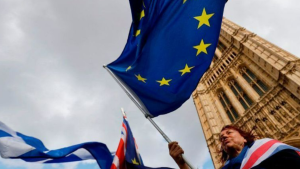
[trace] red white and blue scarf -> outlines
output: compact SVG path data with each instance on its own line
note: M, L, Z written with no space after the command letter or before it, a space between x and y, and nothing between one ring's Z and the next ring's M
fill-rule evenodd
M280 141L272 139L266 138L264 139L256 140L252 146L248 149L241 163L241 169L249 169L254 167L258 165L262 162L270 157L275 154L283 150L289 149L291 150L295 150L300 156L300 149L296 148L280 142ZM224 169L230 162L230 160L228 160L225 164Z

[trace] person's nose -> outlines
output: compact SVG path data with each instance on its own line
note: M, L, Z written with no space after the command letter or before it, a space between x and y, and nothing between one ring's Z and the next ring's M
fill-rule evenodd
M228 137L227 133L226 135L225 133L222 138L224 138L221 140L225 141Z

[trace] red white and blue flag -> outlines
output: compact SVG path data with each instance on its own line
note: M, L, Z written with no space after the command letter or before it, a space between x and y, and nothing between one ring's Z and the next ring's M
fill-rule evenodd
M123 121L122 125L121 138L119 143L118 148L115 154L112 165L111 164L111 169L169 169L171 168L163 167L153 168L145 166L144 165L140 154L138 150L138 147L132 133L128 122L126 116L123 116Z
M272 139L266 138L264 139L256 140L252 146L252 147L248 149L247 153L246 153L241 165L241 169L248 169L254 167L258 165L262 162L278 152L288 149L295 150L300 156L300 149L296 148L280 142L280 141Z
M143 163L141 157L139 153L138 148L132 133L128 122L126 116L123 116L123 121L122 125L121 138L112 164L111 169L125 169L126 167L126 163L130 163L135 165L139 165L143 166Z

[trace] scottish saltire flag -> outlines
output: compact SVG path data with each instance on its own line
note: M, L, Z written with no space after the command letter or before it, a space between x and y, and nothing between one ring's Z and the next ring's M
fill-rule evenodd
M123 169L127 168L134 169L150 169L150 167L146 167L143 163L142 158L138 150L138 147L136 143L132 133L128 122L126 116L123 116L123 120L121 134L121 138L111 166L111 169ZM163 167L161 168L158 169L168 169L170 168Z
M126 46L119 58L107 66L122 83L129 89L148 110L153 117L171 112L180 107L190 96L196 87L201 77L209 67L215 52L219 36L224 7L227 0L130 0L133 21Z
M0 154L2 158L21 159L27 162L52 163L72 162L85 160L92 159L96 160L101 169L109 169L112 163L113 157L105 144L96 142L91 142L79 144L55 150L48 150L40 140L36 138L24 135L18 132L14 131L4 124L5 123L0 122Z
M249 169L258 165L262 162L270 157L275 154L283 150L289 149L291 150L295 150L300 156L300 149L296 148L280 142L277 140L266 138L264 139L256 140L252 146L250 147L246 153L241 165L241 169ZM225 165L226 166L229 162L228 160Z

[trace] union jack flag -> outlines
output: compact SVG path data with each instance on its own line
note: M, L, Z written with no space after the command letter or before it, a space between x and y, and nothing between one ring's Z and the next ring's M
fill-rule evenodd
M123 119L121 134L121 137L116 153L111 166L111 169L125 169L126 167L126 163L131 163L131 164L143 166L143 164L141 156L138 150L138 148L130 128L129 124L125 115L124 114Z

